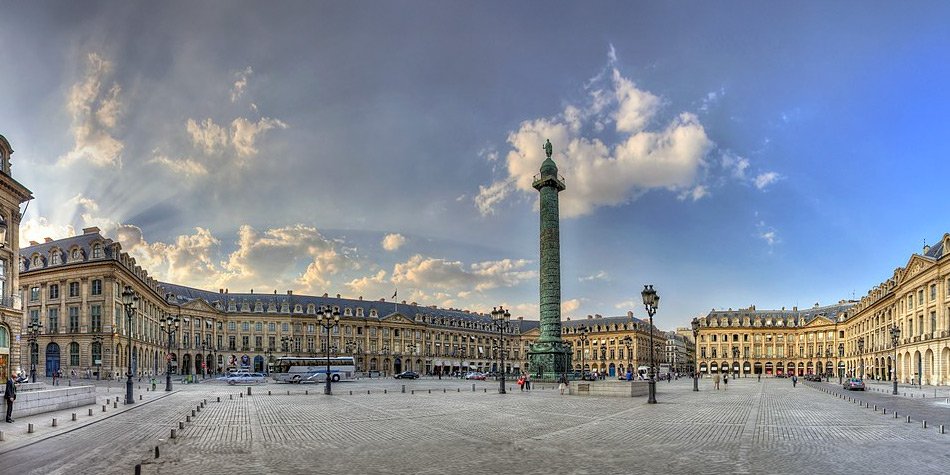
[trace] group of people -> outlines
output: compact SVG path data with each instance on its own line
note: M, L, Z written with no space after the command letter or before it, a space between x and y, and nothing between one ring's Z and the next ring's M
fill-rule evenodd
M521 391L525 391L526 390L531 391L531 380L529 374L522 372L517 381L517 383Z

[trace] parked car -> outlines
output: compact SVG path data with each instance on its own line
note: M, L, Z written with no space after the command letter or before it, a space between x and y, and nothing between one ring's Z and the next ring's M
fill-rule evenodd
M486 379L486 375L482 373L478 372L469 372L465 377L465 379L472 380L484 380Z
M843 389L852 390L858 390L865 391L865 384L862 379L858 378L849 378L848 380L844 381L843 385Z
M822 381L822 376L817 374L809 374L805 376L805 380L807 381L820 382Z
M395 379L417 379L421 376L419 374L413 371L404 371L395 375L394 376Z
M225 377L225 381L230 385L243 384L262 383L266 382L266 376L261 373L234 373Z

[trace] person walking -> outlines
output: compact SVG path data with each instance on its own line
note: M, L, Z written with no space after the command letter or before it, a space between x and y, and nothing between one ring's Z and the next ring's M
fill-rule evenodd
M724 387L723 385L723 390L726 390L727 388L729 378L729 374L727 372L723 377L723 381Z
M526 387L524 387L525 383L525 375L523 374L518 378L517 383L522 393Z
M531 375L527 374L525 376L524 386L525 384L525 389L529 391L531 390L531 383L530 376Z
M713 377L714 387L717 390L721 389L720 388L720 376L717 372Z
M16 387L12 373L10 374L7 379L5 387L4 399L6 403L6 416L5 421L8 423L13 423L12 413L15 399L16 399Z
M797 375L793 375L791 379L792 379L793 387L793 388L797 386L797 379L798 381Z
M559 385L558 387L560 391L560 394L563 395L565 390L567 387L567 379L565 375L562 375L562 376L559 381Z

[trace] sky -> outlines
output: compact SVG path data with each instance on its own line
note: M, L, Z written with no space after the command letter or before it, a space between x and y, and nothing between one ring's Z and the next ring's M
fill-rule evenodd
M386 298L484 312L501 305L525 319L538 319L538 194L530 185L543 160L542 144L549 138L567 189L560 194L562 317L645 315L639 292L651 283L662 299L654 324L669 330L713 309L807 307L861 296L946 232L950 201L940 198L950 167L950 52L949 5L944 2L565 2L345 1L341 2L4 2L0 19L0 47L5 59L0 79L0 131L14 147L12 175L35 193L20 224L21 243L64 238L96 225L158 279L209 290Z

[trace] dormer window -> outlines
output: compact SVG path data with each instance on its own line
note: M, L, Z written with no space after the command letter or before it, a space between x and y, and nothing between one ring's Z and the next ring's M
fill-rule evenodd
M377 317L377 311L375 309L371 309L370 312L370 317Z
M298 304L294 306L294 313L302 313L303 310L302 305Z
M94 244L92 250L92 257L95 259L99 259L103 257L102 248L103 247L99 244Z
M80 251L77 249L73 249L72 252L72 260L79 260L80 258Z
M37 255L33 257L33 263L32 267L34 268L38 268L42 267L42 262L41 257Z
M58 265L61 263L61 259L59 251L54 249L51 254L51 265Z

